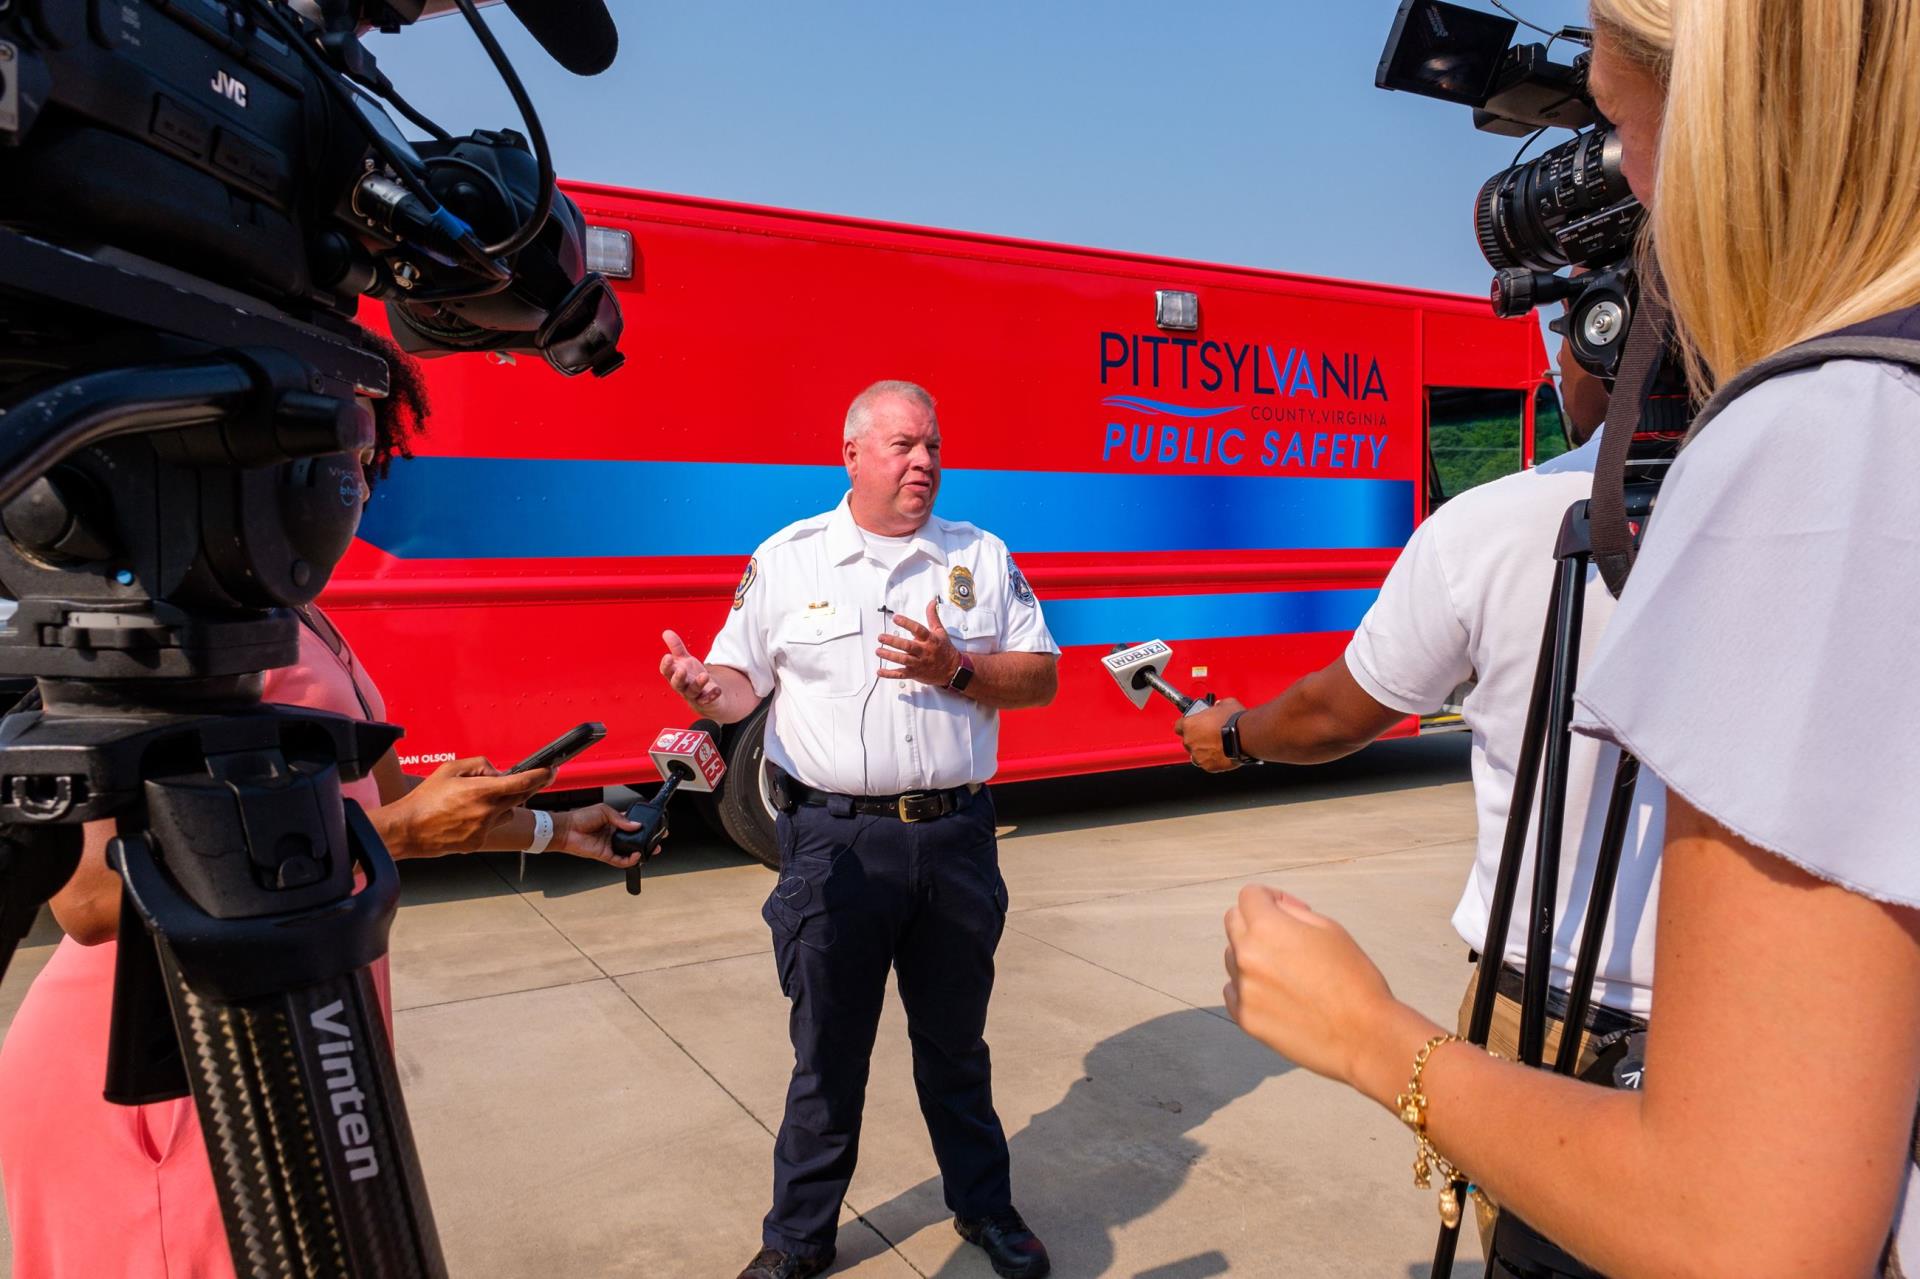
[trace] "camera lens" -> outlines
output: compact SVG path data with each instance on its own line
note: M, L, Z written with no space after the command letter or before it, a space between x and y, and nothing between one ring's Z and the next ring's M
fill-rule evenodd
M1621 173L1619 142L1610 130L1594 129L1552 148L1532 160L1497 173L1484 184L1475 200L1475 233L1485 259L1497 269L1521 268L1551 272L1570 264L1588 266L1616 262L1630 251L1644 215Z

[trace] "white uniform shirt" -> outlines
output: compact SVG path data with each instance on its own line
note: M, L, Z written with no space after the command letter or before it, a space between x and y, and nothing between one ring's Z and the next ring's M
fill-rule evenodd
M1476 949L1484 945L1524 725L1556 563L1551 553L1567 507L1590 494L1599 435L1583 447L1535 468L1470 489L1449 501L1415 531L1346 651L1347 666L1360 686L1383 705L1413 714L1436 711L1463 681L1476 681L1461 708L1472 737L1471 767L1479 819L1475 864L1452 921L1461 938ZM1643 1015L1650 1011L1659 854L1664 832L1664 790L1643 772L1622 856L1595 988L1596 998L1610 1006ZM1557 986L1567 987L1577 954L1591 874L1618 755L1617 749L1576 736L1572 746L1553 951ZM1586 670L1616 604L1595 569L1588 570L1580 664ZM1506 950L1508 961L1523 966L1537 829L1530 829Z
M884 633L905 634L888 613L901 614L924 626L929 602L939 600L938 615L958 650L977 656L1001 652L1059 653L1037 602L1000 539L970 524L931 517L911 538L885 539L866 534L854 522L845 496L834 510L785 527L757 549L706 662L742 670L759 696L775 695L765 734L767 759L815 789L855 795L878 795L987 782L997 769L998 712L960 694L907 679L880 679L879 636Z

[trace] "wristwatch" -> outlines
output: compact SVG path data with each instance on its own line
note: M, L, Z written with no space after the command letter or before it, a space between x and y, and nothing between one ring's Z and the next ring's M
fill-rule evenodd
M1239 764L1257 764L1263 761L1246 753L1242 750L1238 728L1238 719L1247 712L1244 707L1230 715L1222 725L1221 734L1223 752L1227 758Z
M958 665L953 675L945 686L955 692L964 692L975 676L975 668L969 655L963 652L958 655Z

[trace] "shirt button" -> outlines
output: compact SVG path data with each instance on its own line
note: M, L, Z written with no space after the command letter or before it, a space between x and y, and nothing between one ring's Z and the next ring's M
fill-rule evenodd
M913 741L913 737L909 733L905 739L909 743Z

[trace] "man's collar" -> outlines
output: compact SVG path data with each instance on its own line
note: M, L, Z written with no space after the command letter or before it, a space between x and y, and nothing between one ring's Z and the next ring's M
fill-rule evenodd
M866 542L851 513L849 490L829 517L825 532L827 550L835 564L846 564L865 554ZM945 564L946 552L937 534L937 517L931 515L911 537L913 551L936 563Z

